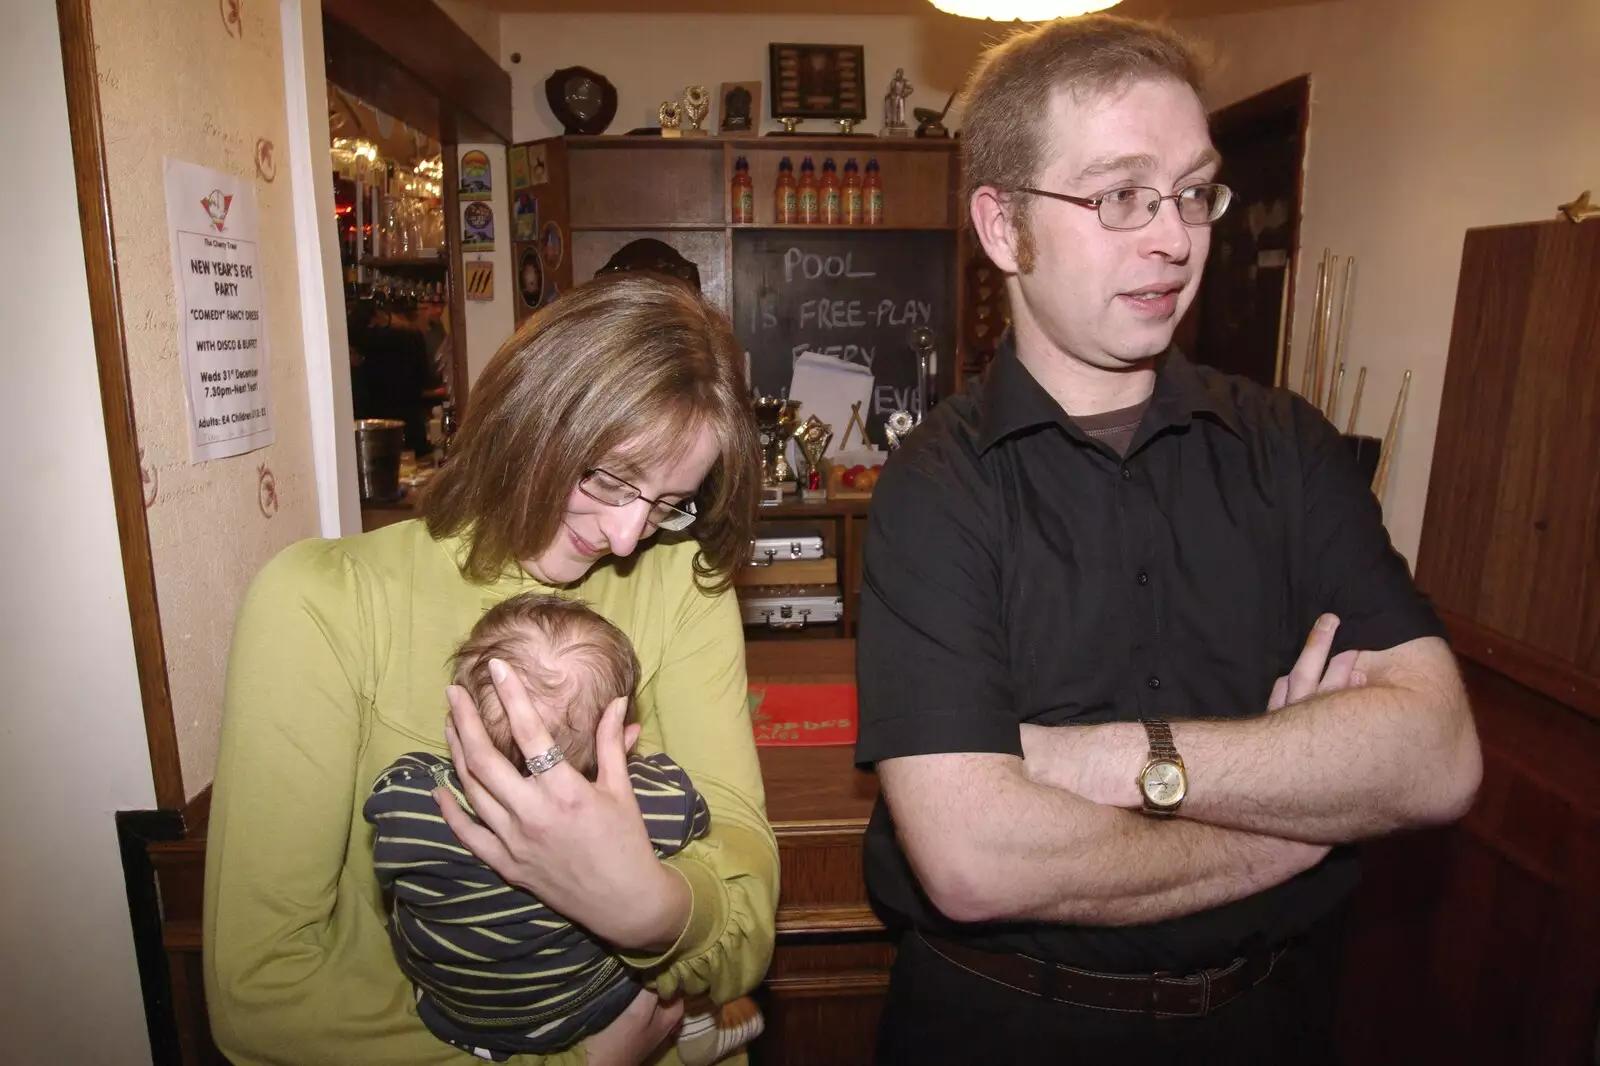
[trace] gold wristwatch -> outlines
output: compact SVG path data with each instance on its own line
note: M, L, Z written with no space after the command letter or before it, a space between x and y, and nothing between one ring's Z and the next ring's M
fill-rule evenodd
M1155 816L1171 816L1177 813L1186 795L1188 784L1185 766L1175 746L1170 726L1165 721L1140 719L1148 735L1150 747L1146 761L1138 777L1143 813Z

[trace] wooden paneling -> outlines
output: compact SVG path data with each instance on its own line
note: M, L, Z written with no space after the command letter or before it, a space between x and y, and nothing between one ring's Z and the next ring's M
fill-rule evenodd
M434 130L420 125L403 111L387 110L445 143L511 139L511 84L509 74L431 0L323 0L323 15L354 32L354 42L368 41L440 99ZM384 106L369 94L382 92L383 70L362 61L358 69L379 76L378 82L360 76L352 83L335 76L334 81L372 103ZM328 44L330 61L342 63L341 45L352 41L339 34L339 44ZM342 77L352 77L348 67Z
M1417 577L1442 610L1474 709L1484 756L1484 778L1474 808L1460 824L1369 844L1367 876L1354 909L1342 1008L1345 1061L1447 1061L1575 1066L1594 1062L1600 1005L1600 819L1600 633L1600 552L1595 551L1600 493L1600 227L1560 222L1471 231L1466 240Z
M702 291L707 299L726 313L731 307L723 231L718 228L701 230L677 229L670 231L639 229L576 230L570 234L571 248L570 260L574 281L578 283L589 280L624 245L641 238L652 238L672 246L685 258L695 263L699 271Z
M1419 583L1443 609L1583 673L1600 675L1600 497L1600 274L1600 227L1553 223L1475 230L1467 234L1417 575Z
M95 48L88 0L58 0L58 13L71 139L92 324L113 495L148 749L157 805L170 811L182 807L186 798L174 722L148 530L145 517L140 458L131 392L95 64Z
M1600 726L1558 703L1468 659L1462 668L1476 712L1485 755L1484 781L1474 810L1457 826L1398 836L1366 845L1366 876L1352 913L1341 1007L1344 1062L1401 1062L1533 1063L1572 1066L1588 1062L1600 1015L1600 911L1594 889L1600 874L1600 795L1587 785L1600 776Z
M649 147L580 145L569 142L571 224L579 228L592 226L625 227L666 223L721 227L725 221L725 202L723 145L709 138L671 144L657 143Z

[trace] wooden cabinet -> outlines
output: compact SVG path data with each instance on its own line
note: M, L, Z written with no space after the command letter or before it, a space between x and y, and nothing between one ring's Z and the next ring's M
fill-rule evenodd
M1345 1062L1443 1062L1572 1066L1600 1061L1600 732L1600 571L1595 538L1600 518L1600 225L1554 222L1471 231L1467 233L1417 576L1446 619L1473 705L1484 754L1484 779L1475 807L1458 826L1398 836L1367 846L1367 876L1352 913L1341 1010Z
M777 946L772 966L758 994L768 1023L751 1056L755 1066L862 1066L870 1064L894 950L887 933L868 906L862 874L862 836L878 791L875 775L855 769L851 746L825 747L767 747L759 749L766 789L768 813L778 840L781 864ZM775 642L751 643L746 658L753 682L796 681L854 683L854 641L818 640L803 645Z
M661 241L695 264L705 295L732 318L758 390L771 396L787 389L795 350L814 350L854 359L873 368L876 383L905 391L916 370L907 337L913 325L929 324L939 338L937 396L952 395L974 338L998 337L998 277L985 274L979 292L964 266L976 254L963 234L964 207L959 201L958 144L954 140L845 137L665 138L613 136L572 136L513 145L513 173L522 154L539 184L511 189L514 266L520 279L524 260L545 279L537 300L519 300L518 321L532 313L553 283L556 293L591 278L619 249L640 238ZM876 226L776 224L773 189L784 157L797 168L810 156L820 170L825 159L879 162L884 196L884 223ZM737 160L748 163L753 185L754 222L734 223L730 191ZM883 413L875 401L866 418L875 440Z

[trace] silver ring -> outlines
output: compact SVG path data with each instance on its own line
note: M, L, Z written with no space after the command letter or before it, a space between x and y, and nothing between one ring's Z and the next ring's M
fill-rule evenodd
M538 776L548 771L565 760L565 754L559 746L553 746L547 750L526 759L525 763L529 776Z

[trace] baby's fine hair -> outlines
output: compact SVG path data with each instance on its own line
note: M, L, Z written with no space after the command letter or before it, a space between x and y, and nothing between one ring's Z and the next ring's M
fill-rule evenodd
M641 669L629 637L583 602L531 591L508 598L487 611L452 657L454 681L473 695L487 732L497 748L523 770L525 756L515 742L507 716L495 690L488 666L491 659L501 659L522 681L533 702L568 708L566 722L548 724L573 765L586 773L592 772L595 727L605 707L618 697L632 698Z

